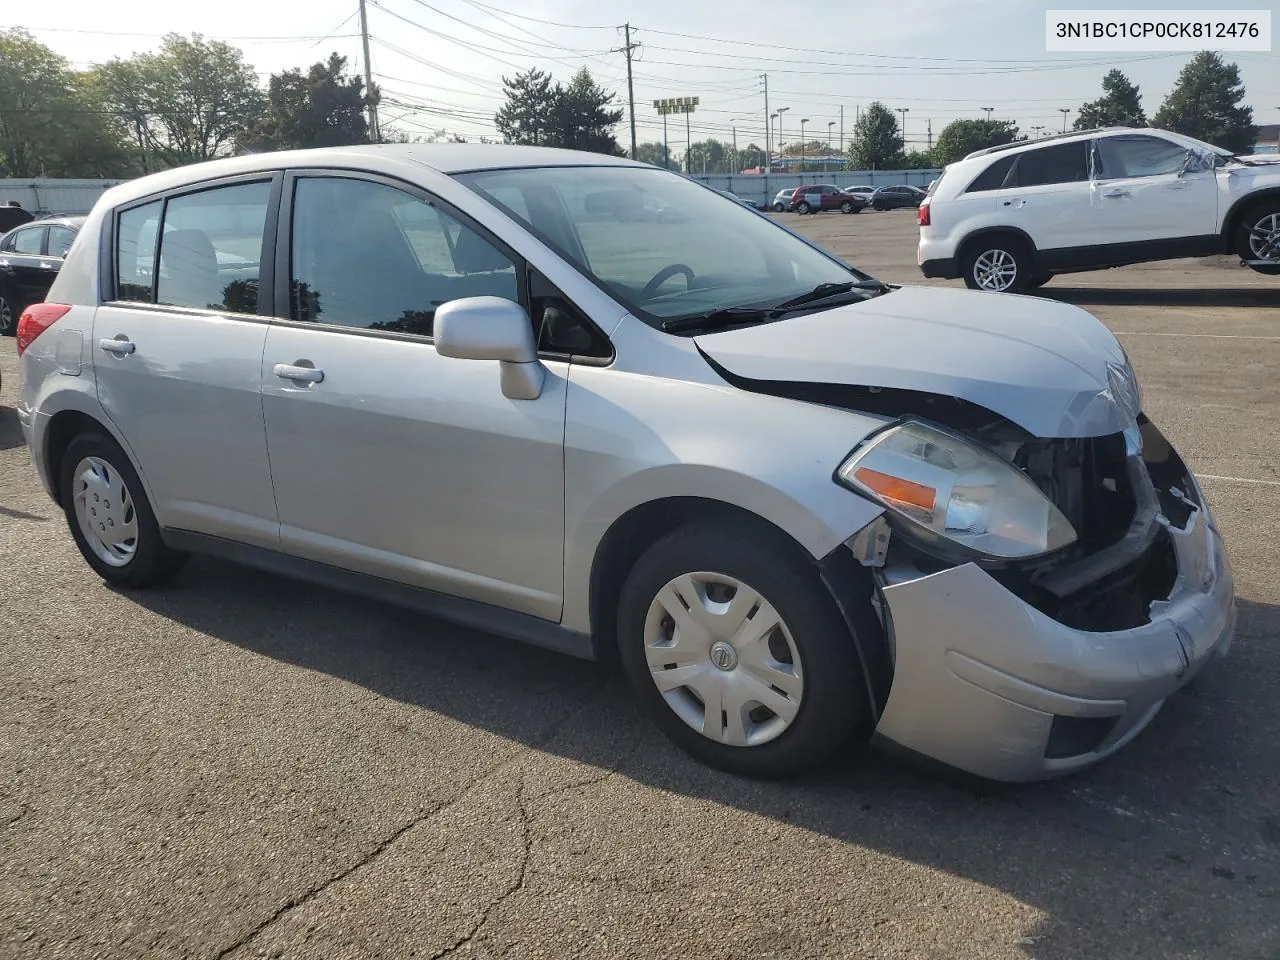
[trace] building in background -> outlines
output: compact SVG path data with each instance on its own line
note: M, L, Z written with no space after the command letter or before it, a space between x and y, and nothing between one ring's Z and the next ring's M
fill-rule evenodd
M1275 154L1280 153L1280 124L1258 126L1254 149L1254 154Z

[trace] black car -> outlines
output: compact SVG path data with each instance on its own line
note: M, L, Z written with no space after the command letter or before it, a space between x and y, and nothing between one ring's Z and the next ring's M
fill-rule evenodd
M0 335L14 336L20 315L27 306L44 300L85 218L78 217L55 217L31 222L11 230L0 239Z
M914 186L905 185L878 188L871 196L871 206L876 210L886 210L900 208L918 208L927 195L925 190Z

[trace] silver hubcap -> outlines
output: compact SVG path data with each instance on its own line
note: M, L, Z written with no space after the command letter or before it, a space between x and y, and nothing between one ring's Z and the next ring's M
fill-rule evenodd
M11 307L6 298L0 296L0 333L7 334L12 331L14 320Z
M697 571L674 578L658 592L649 609L644 630L645 654L653 681L671 709L690 727L715 741L735 746L754 746L773 740L788 728L798 713L804 690L802 664L793 637L776 609L752 587L724 574Z
M99 559L112 567L122 567L128 564L136 552L138 531L136 514L131 495L121 476L112 465L97 457L86 457L77 464L73 476L73 499L75 515L88 546Z
M1007 250L993 249L982 253L975 261L973 269L974 278L979 288L986 290L1003 291L1011 287L1017 275L1017 267L1016 260Z
M1249 245L1255 259L1266 259L1280 261L1280 212L1269 214L1257 222L1250 231L1249 240Z

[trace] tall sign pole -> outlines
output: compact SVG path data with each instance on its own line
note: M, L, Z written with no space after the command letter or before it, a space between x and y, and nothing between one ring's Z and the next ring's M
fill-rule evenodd
M686 134L687 144L684 168L686 173L690 172L689 168L691 157L691 128L689 115L694 112L699 103L699 97L683 97L654 100L653 105L657 113L663 116L664 126L664 156L669 167L669 151L667 147L667 117L671 114L679 114L683 113L686 117Z

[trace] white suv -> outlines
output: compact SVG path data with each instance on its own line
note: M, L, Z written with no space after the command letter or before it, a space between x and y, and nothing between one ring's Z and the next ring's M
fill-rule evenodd
M1234 252L1253 269L1273 275L1280 271L1280 157L1239 157L1200 141L1163 130L1111 128L1012 144L976 152L947 167L920 208L918 262L926 277L963 278L970 288L1012 292L1037 287L1056 274L1120 266L1139 262Z

